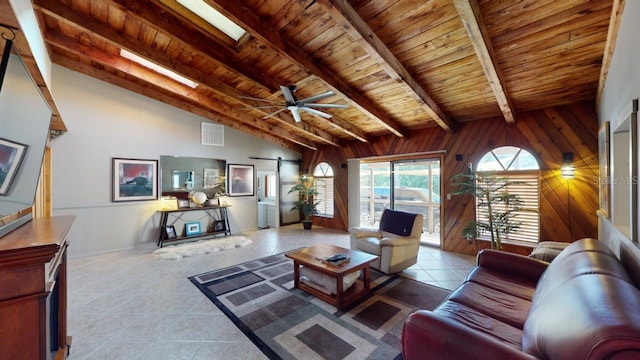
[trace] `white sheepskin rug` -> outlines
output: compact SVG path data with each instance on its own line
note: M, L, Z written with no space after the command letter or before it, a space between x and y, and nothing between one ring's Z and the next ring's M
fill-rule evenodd
M251 240L242 236L232 236L228 237L203 240L194 242L168 246L156 250L152 252L162 259L173 260L177 260L183 257L187 257L215 252L222 250L231 249L238 247L243 247L252 243Z

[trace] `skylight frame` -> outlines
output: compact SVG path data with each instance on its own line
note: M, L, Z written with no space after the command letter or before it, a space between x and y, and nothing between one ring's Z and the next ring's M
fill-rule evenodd
M144 67L170 78L191 88L195 89L199 84L171 70L164 67L156 64L137 55L125 49L120 49L120 56L136 63Z
M246 30L241 27L221 13L209 5L203 0L177 0L178 3L216 28L228 36L235 41L238 42L240 38L246 34Z

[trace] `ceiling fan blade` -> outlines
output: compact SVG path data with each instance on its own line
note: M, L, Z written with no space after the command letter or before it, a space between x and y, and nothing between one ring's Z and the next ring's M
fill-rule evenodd
M329 119L333 116L330 114L326 113L307 107L301 106L297 108L300 110L305 111L315 115L318 116L322 117L326 119Z
M274 108L278 108L283 106L281 105L264 105L266 106L262 106L246 107L240 108L240 110L250 110L257 109Z
M283 111L287 110L287 108L282 108L272 113L266 115L261 118L264 119L265 119L273 116Z
M302 103L301 105L306 107L323 108L340 108L345 109L349 107L348 105L338 104L325 104L307 103Z
M294 118L295 122L301 122L301 117L299 112L299 108L296 106L288 106L287 109L290 110Z
M246 96L238 96L239 98L252 100L265 102L277 104L281 104L283 102L279 101L276 101L264 99L257 98Z
M286 86L282 86L282 84L280 87L283 94L287 103L294 104L296 103L296 100L290 88Z
M331 96L335 95L336 94L332 91L329 91L324 93L309 97L298 101L299 102L303 103L306 102L312 102Z

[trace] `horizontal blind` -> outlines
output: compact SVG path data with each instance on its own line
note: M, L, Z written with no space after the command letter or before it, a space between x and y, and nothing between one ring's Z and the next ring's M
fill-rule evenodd
M501 177L506 179L511 182L519 182L522 184L513 184L508 186L505 190L510 194L514 194L519 196L523 202L521 210L513 213L513 222L520 223L520 227L516 230L505 234L501 234L501 240L511 240L537 243L539 238L539 170L533 171L513 171L494 173L497 177ZM476 198L476 211L477 221L488 221L488 212L486 207L480 207L480 201ZM497 211L503 212L507 209L504 204L494 205L491 206ZM480 239L488 240L492 236L489 234L481 234Z
M317 205L318 215L334 216L334 200L333 181L333 177L319 177L315 176L314 179L316 189L318 193L317 198L321 202Z

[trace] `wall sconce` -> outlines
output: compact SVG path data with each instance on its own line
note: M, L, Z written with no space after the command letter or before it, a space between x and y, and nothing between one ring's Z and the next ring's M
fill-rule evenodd
M564 152L562 156L561 175L562 177L567 179L571 179L575 177L574 157L572 152Z

